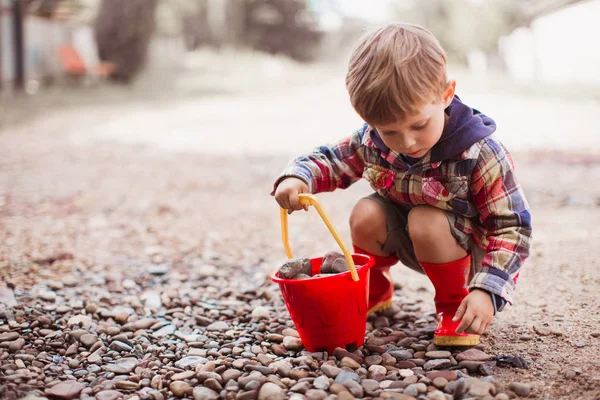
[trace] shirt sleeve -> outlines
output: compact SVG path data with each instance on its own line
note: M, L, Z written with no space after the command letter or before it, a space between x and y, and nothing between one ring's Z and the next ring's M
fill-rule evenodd
M514 166L509 154L500 143L488 137L485 142L471 177L471 190L475 204L479 211L480 220L487 233L487 247L481 270L475 274L470 283L469 289L483 289L512 303L512 297L515 287L515 280L522 265L529 254L532 230L530 209L523 192L517 181L514 171Z
M306 182L312 193L332 191L338 188L346 188L361 178L364 170L364 150L362 144L365 128L361 128L353 134L332 145L321 146L315 149L309 154L298 157L292 160L285 170L279 175L274 184L274 191L281 181L289 177L296 177Z

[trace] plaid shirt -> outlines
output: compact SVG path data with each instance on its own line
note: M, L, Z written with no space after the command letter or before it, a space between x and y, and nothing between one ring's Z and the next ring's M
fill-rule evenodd
M523 262L528 257L532 232L530 210L522 190L515 177L513 161L505 148L493 135L481 139L458 156L438 162L431 162L431 151L412 165L408 165L400 154L391 150L385 154L374 142L373 136L378 134L367 125L332 146L320 146L310 154L294 159L278 178L275 185L287 177L298 177L309 185L312 194L346 188L361 178L366 179L377 193L394 201L412 205L427 205L458 214L456 228L471 235L476 245L487 251L480 269L475 272L468 289L483 289L511 303L515 285L514 281Z

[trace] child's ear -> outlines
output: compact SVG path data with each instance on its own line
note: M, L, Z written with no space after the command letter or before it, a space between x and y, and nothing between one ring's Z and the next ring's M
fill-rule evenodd
M447 108L451 103L455 94L456 82L455 80L449 80L444 91L443 98L444 104L444 108Z

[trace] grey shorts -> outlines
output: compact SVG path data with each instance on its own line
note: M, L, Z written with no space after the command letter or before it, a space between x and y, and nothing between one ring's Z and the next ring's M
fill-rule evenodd
M394 255L405 265L414 270L423 273L423 271L415 255L412 242L409 235L408 228L408 216L411 206L397 203L383 197L376 193L374 193L364 198L375 201L383 210L386 217L388 235L386 243L381 247L385 255ZM461 231L455 227L456 218L456 214L446 211L445 213L448 219L452 235L457 241L472 257L471 274L480 269L485 254L485 250L475 245L471 236Z

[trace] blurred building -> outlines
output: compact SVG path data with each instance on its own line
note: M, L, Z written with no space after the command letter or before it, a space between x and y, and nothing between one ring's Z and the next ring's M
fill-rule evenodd
M530 27L518 29L509 36L501 39L501 48L509 71L513 77L522 80L533 80L564 83L569 82L591 83L600 84L600 47L595 41L600 35L600 0L592 0L576 4L536 19Z

